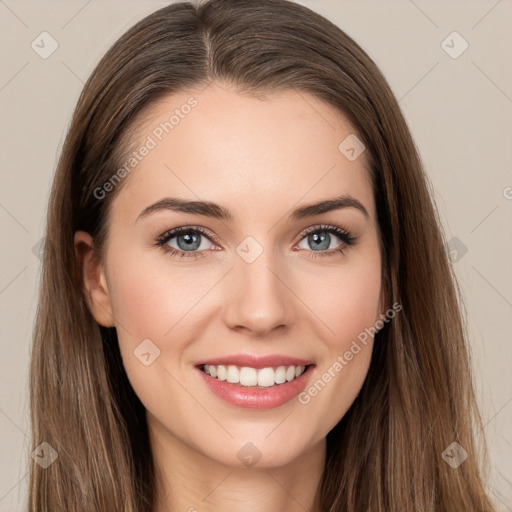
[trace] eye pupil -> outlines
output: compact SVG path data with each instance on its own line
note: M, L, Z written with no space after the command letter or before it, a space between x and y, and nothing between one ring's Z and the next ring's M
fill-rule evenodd
M191 234L190 233L182 235L181 235L177 237L177 242L180 249L187 250L193 250L197 249L200 245L199 235L195 234ZM186 243L185 247L181 246L180 241L182 240L184 239L186 240L185 245ZM196 244L196 246L193 245Z
M320 232L324 234L315 233L311 235L309 235L310 243L312 239L315 243L320 242L320 244L324 242L327 240L327 245L325 246L319 247L324 250L328 248L330 242L330 238L329 234L325 232ZM319 245L316 245L318 249Z

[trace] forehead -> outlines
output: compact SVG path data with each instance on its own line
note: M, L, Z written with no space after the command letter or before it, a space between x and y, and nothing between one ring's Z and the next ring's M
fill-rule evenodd
M269 220L295 206L346 194L353 196L363 202L370 215L375 216L369 169L365 151L353 159L354 151L346 153L353 146L357 153L360 149L354 129L337 109L306 92L288 91L263 97L238 93L224 85L213 84L201 91L192 89L167 96L154 104L141 115L131 136L130 151L124 163L132 156L132 167L115 202L125 218L134 218L148 205L167 196L180 197L192 200L206 200L221 204L235 213L238 217L268 214Z

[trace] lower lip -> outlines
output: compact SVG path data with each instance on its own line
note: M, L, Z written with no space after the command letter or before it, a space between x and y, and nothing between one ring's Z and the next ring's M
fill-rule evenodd
M297 396L305 387L315 365L310 365L303 374L291 381L265 388L247 387L237 384L230 383L226 381L222 381L207 374L199 368L197 368L203 379L206 384L213 393L228 403L237 407L248 409L256 409L261 410L274 408L282 405L288 402Z

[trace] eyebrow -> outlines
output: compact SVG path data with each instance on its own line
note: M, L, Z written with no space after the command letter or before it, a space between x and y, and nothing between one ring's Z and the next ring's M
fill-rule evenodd
M148 216L155 212L163 210L168 210L186 213L197 214L222 220L235 221L235 215L229 210L215 203L206 201L197 201L185 200L178 198L167 197L145 208L139 215L136 221ZM338 209L353 208L359 211L367 218L369 218L369 213L360 201L349 195L343 195L335 198L325 200L315 203L301 206L292 211L289 217L292 220L297 220L321 214Z

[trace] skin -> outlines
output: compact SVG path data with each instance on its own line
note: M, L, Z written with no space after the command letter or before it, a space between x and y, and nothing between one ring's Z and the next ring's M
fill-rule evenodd
M194 367L200 360L230 354L285 354L315 361L309 384L319 380L365 328L373 326L385 311L381 283L381 262L375 206L364 153L351 162L337 148L354 129L333 107L306 93L290 91L261 98L239 94L225 84L216 83L203 90L196 89L166 97L149 110L133 136L134 148L139 148L157 125L193 96L198 105L130 172L110 207L111 226L103 258L94 257L92 237L80 231L75 234L76 254L83 266L84 290L92 314L100 325L116 326L123 362L132 386L146 408L152 451L163 480L155 511L281 511L286 512L321 511L315 496L326 458L325 436L340 421L356 397L368 372L373 338L305 405L296 399L271 410L250 410L233 407L211 393ZM167 210L136 220L142 209L167 196L212 201L232 210L237 219L232 221ZM180 226L201 226L218 237L216 241L201 236L200 258L175 257L152 245L161 234ZM286 217L291 209L348 193L365 205L369 218L354 208L340 209L292 222ZM327 249L318 249L302 232L321 223L345 228L358 238L357 244L331 256L314 257L316 253L339 247L344 242L333 233ZM262 246L263 253L249 265L235 250L250 235ZM132 353L144 339L151 339L161 354L147 367ZM236 455L250 441L262 454L255 466L247 467ZM167 243L177 249L186 246L175 237Z

